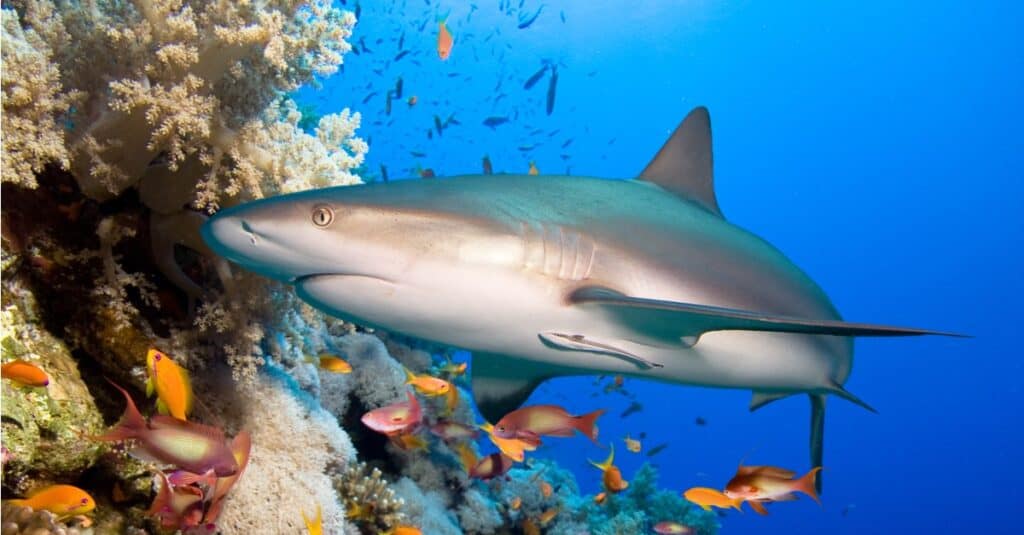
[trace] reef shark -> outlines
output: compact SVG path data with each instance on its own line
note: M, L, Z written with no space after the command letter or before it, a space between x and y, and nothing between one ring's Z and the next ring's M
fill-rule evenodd
M714 193L710 117L703 106L691 111L637 179L612 179L559 176L486 175L399 181L315 190L260 200L220 211L203 226L202 235L216 252L248 269L293 285L301 298L329 314L362 324L472 350L472 391L479 411L492 422L521 404L542 381L559 375L618 374L682 384L753 390L752 410L790 394L807 393L812 402L811 463L821 466L825 397L830 393L871 409L843 387L851 372L854 336L945 334L926 330L844 322L822 289L770 243L724 219Z

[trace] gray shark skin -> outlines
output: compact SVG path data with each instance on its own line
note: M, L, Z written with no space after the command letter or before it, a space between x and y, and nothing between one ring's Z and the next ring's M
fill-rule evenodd
M203 226L203 237L216 252L250 270L294 285L300 297L321 310L352 321L473 351L472 389L480 412L492 422L521 404L541 381L559 375L618 374L683 384L753 390L752 410L787 395L806 392L812 399L812 466L821 466L825 395L835 394L871 409L843 388L852 368L853 336L943 334L930 331L843 322L823 290L768 242L724 220L713 189L710 120L705 107L693 110L637 179L618 180L560 176L483 175L394 182L314 190L262 200L221 211Z

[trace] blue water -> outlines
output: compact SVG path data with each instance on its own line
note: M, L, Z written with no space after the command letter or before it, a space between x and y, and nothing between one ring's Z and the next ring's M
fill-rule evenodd
M303 90L299 99L327 113L348 106L363 113L362 136L372 138L367 169L376 174L383 163L393 179L430 167L438 176L479 173L481 156L488 153L497 172L525 173L532 159L542 173L634 177L693 105L708 105L712 115L718 200L727 218L774 243L825 288L846 319L966 332L975 338L858 339L854 372L846 386L881 411L877 416L839 399L829 399L826 432L823 508L806 499L772 506L770 517L732 513L722 519L723 533L884 533L911 532L1017 533L1016 512L1022 502L1021 353L1016 336L1021 318L1024 175L1022 7L1011 2L635 2L549 2L531 27L517 30L518 13L501 14L497 1L470 3L409 0L394 6L364 6L353 42L362 38L371 52L346 55L344 72L325 80L321 90ZM589 377L548 382L531 400L561 403L574 410L610 409L600 422L602 440L616 440L617 459L627 479L646 457L626 452L620 437L646 431L645 447L670 444L651 460L660 466L662 487L723 486L740 461L807 469L808 404L802 396L783 400L752 414L746 411L750 393L625 381L645 409L624 419L619 416L631 401L619 393L605 394ZM541 452L575 471L585 492L597 492L597 472L580 457L603 458L604 451L578 438L550 441ZM521 85L545 60L559 65L555 112L545 114L546 77L528 92ZM436 57L436 17L448 12L455 45L447 63ZM384 95L401 75L405 94L385 116ZM428 140L426 132L453 114L458 122ZM480 124L488 115L515 118L492 130ZM408 56L393 61L402 32ZM541 3L527 0L521 10L532 14ZM403 100L414 93L420 101L411 109Z

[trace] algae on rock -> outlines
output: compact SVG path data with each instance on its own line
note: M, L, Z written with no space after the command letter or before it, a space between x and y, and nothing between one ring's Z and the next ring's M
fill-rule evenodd
M81 378L76 362L67 346L42 326L33 295L20 285L17 278L5 277L3 282L2 305L0 312L0 359L4 363L20 359L38 365L50 376L50 384L44 388L26 388L7 380L2 381L3 431L3 445L12 455L4 466L4 486L23 493L38 483L75 479L96 462L103 447L86 439L88 435L98 434L103 428L103 419L90 392Z

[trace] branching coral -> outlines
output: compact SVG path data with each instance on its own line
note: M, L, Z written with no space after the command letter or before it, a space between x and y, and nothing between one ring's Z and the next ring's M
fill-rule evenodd
M2 55L2 112L0 124L3 133L2 154L3 181L16 183L28 187L36 187L35 174L41 172L45 164L52 162L66 168L70 165L69 155L64 141L64 129L61 120L78 94L64 92L61 87L58 68L51 61L53 53L48 44L33 29L23 30L19 25L17 13L8 9L2 9L3 40Z
M141 184L165 195L148 195L160 211L173 211L190 202L213 209L227 197L249 198L310 187L358 182L349 170L360 164L368 146L353 135L360 117L347 111L322 118L315 137L297 129L298 113L279 96L321 76L335 72L348 49L355 16L332 7L330 0L266 0L190 3L179 0L135 0L128 2L70 2L50 0L16 0L4 16L4 125L22 125L9 148L18 152L20 169L11 178L31 187L34 173L48 160L69 166L87 196L102 200ZM71 115L67 143L60 124L73 96L80 96Z
M363 462L354 462L342 467L337 465L333 467L333 484L345 508L347 516L370 533L377 533L396 527L405 521L405 516L402 511L406 502L398 497L379 469L370 467Z

